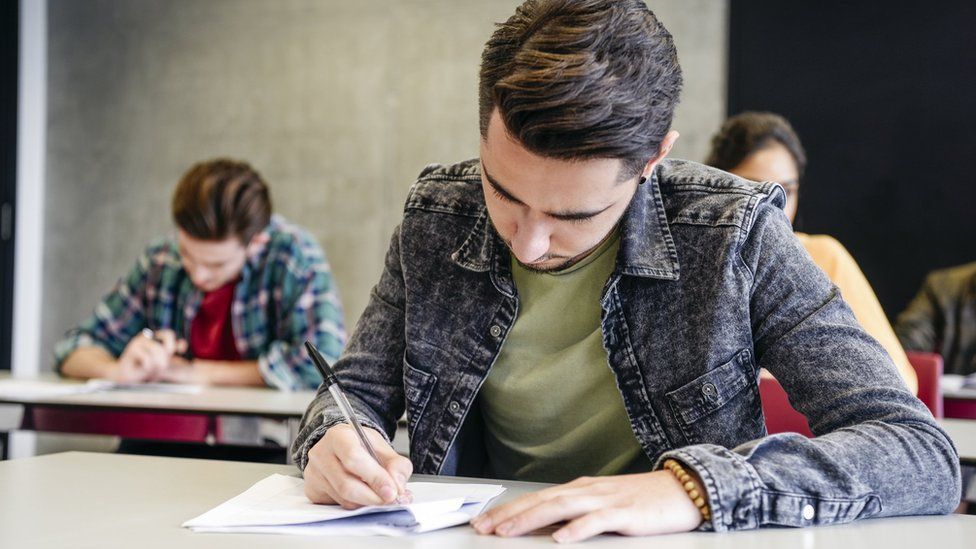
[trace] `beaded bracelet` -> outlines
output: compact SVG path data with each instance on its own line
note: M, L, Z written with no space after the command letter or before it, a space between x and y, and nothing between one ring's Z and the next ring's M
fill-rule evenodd
M672 459L669 459L664 462L663 466L673 474L678 480L701 514L704 521L709 521L711 517L710 508L703 494L701 494L691 476L680 463Z

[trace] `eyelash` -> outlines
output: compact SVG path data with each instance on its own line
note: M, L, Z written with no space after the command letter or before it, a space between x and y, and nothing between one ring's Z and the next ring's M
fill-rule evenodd
M587 218L582 218L564 219L562 220L574 225L580 225L585 224L591 221L594 217L585 217ZM508 198L496 190L495 188L491 187L490 189L493 195L500 200L506 202L512 202Z

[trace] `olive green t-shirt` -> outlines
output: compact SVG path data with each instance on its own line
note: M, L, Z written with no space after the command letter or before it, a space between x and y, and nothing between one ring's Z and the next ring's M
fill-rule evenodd
M620 240L618 231L582 261L560 272L540 273L527 269L512 257L512 271L520 302L518 315L481 390L481 406L485 421L489 473L496 478L553 482L564 482L582 476L621 474L651 470L651 464L642 451L632 430L602 342L600 297L605 284L613 270Z

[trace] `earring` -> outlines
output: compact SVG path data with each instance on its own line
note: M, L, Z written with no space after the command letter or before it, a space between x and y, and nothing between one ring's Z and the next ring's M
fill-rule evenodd
M641 176L639 179L638 184L641 185L642 185L647 181L647 177Z

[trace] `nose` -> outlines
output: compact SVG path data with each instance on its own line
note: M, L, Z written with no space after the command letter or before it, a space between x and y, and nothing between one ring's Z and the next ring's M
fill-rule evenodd
M201 287L207 285L211 278L209 270L201 267L198 267L191 272L191 279L196 286Z
M515 232L512 238L511 244L512 250L520 262L526 264L530 264L536 262L546 254L550 245L550 238L551 234L545 224L529 221L523 221L518 224Z

